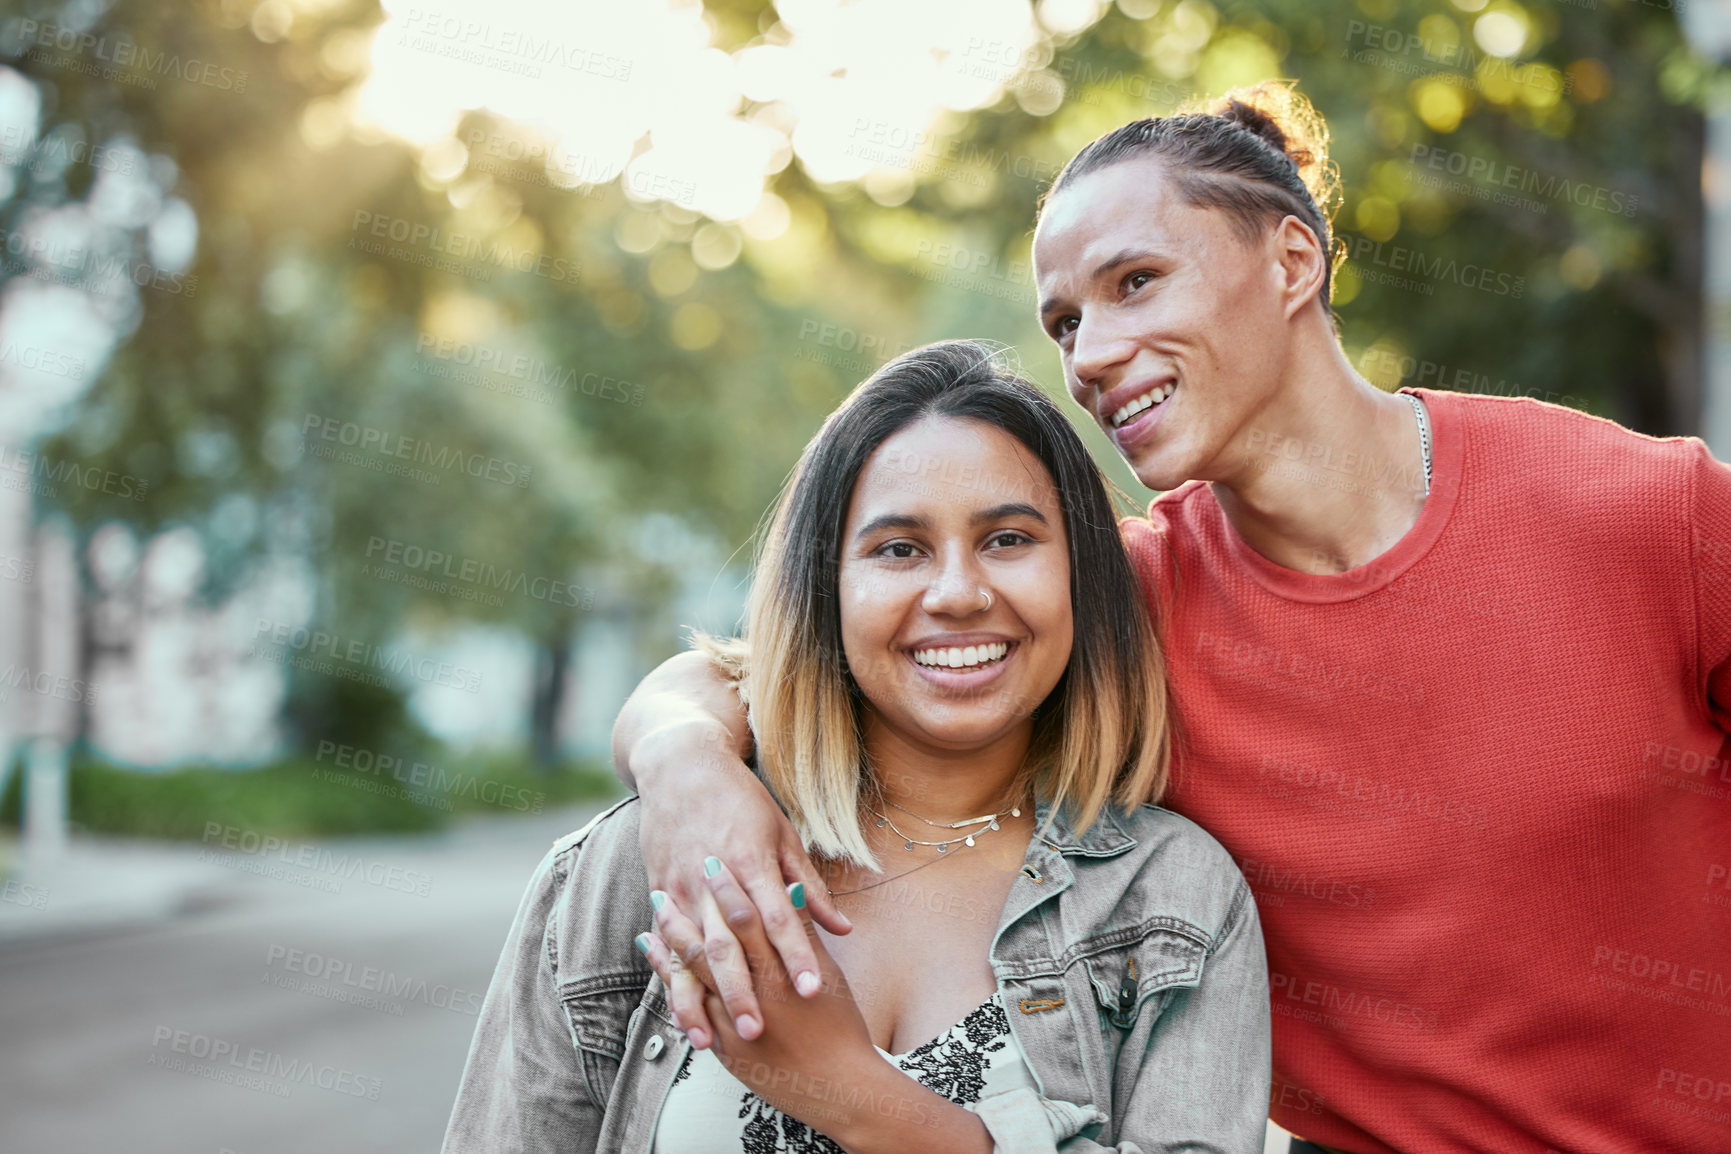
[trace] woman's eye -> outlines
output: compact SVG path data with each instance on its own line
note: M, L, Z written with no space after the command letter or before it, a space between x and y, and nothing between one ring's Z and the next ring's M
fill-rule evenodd
M993 547L1012 547L1030 542L1030 538L1020 532L1007 531L996 535L991 538L990 543Z
M878 555L898 559L906 559L915 556L917 551L911 543L898 541L889 543L881 547L878 551Z

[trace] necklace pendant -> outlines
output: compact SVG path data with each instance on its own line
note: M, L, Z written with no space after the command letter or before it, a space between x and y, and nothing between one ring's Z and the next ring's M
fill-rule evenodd
M999 823L994 819L989 826L989 830L994 831L1000 829Z
M970 847L975 845L974 837L970 836L964 839L966 845Z
M937 846L939 853L946 853L950 843L941 843Z
M1019 808L1013 808L1011 811L1011 815L1018 818L1021 816L1021 812Z
M881 817L880 817L876 824L877 828L882 828L886 823L886 819Z
M914 843L910 840L908 840L904 848L909 851L912 851L914 848Z

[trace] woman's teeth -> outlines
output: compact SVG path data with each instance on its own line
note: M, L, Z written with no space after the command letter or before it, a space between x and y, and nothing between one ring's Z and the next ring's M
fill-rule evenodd
M985 645L956 648L935 648L914 651L915 662L925 666L959 669L975 668L990 664L1002 659L1008 653L1009 643L993 643Z
M1132 400L1112 414L1111 421L1114 428L1120 427L1137 414L1162 402L1174 393L1176 385L1159 387Z

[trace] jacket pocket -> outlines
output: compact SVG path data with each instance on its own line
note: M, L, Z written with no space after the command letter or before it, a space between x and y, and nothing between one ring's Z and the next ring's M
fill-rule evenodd
M1175 990L1196 987L1201 981L1207 949L1200 931L1163 926L1156 926L1130 933L1122 931L1099 938L1099 949L1090 949L1082 960L1102 1016L1118 1029L1129 1030L1143 1013L1159 1014Z
M630 970L590 977L562 988L560 994L591 1100L604 1111L624 1053L625 1042L635 1011L643 997L648 982L643 972Z

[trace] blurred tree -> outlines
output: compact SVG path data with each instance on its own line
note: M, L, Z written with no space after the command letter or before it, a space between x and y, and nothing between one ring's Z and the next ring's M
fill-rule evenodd
M537 130L475 110L450 138L422 147L345 124L345 98L366 75L379 8L366 1L25 2L0 30L0 54L34 91L40 108L28 147L9 148L0 229L22 236L58 213L123 263L121 276L26 255L0 268L0 300L15 308L18 287L72 280L116 333L116 349L42 454L138 480L130 494L70 486L54 497L85 533L119 520L144 537L175 524L196 528L208 557L203 595L219 602L283 560L311 563L317 627L379 643L486 623L520 632L539 652L525 712L538 758L551 762L573 636L598 613L655 619L683 576L640 544L644 514L662 510L728 547L742 543L811 432L847 390L893 353L938 336L983 335L1021 346L1034 373L1057 387L1056 360L1034 322L1027 250L1036 197L1071 153L1103 130L1239 83L1292 76L1329 119L1345 189L1336 229L1347 256L1335 297L1347 350L1379 386L1412 383L1563 398L1654 433L1694 431L1700 409L1702 105L1724 82L1688 56L1670 11L1622 0L1576 9L1494 0L1319 0L1302 8L1250 2L1123 0L1000 65L1005 91L990 108L942 117L922 145L860 182L819 183L795 160L770 177L780 229L708 221L678 204L628 198L618 184L552 179ZM401 708L342 682L292 670L290 715L301 739L365 733L362 714ZM730 52L787 40L775 7L760 0L709 0L711 42ZM73 141L129 159L125 175L95 163L59 163ZM408 236L468 237L461 258L437 262ZM41 41L49 25L107 45L65 53ZM194 78L139 63L154 53L212 65ZM745 101L738 116L785 124L785 109ZM1134 483L1092 428L1084 431L1123 485ZM111 60L120 43L143 51L123 68Z

